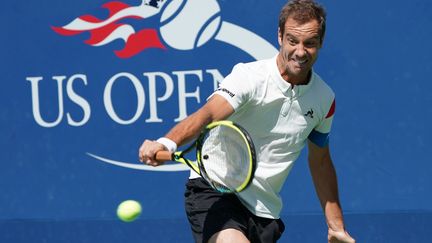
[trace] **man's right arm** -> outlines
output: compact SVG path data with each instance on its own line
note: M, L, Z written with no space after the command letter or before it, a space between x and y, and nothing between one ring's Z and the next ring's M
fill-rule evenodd
M230 116L235 111L231 105L226 99L219 95L215 94L208 101L204 106L172 128L165 136L179 146L180 146L195 138L206 125L214 121L223 120ZM155 141L149 140L145 140L139 150L139 158L141 162L154 166L160 165L160 162L154 160L155 154L161 150L166 150L166 147Z

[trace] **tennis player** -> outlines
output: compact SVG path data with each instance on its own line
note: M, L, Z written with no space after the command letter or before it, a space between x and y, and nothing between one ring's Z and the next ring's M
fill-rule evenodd
M338 196L337 178L330 154L329 145L329 135L335 110L335 96L332 90L312 69L323 43L326 23L326 14L324 9L312 0L291 0L282 8L279 18L278 38L280 50L276 56L270 59L235 65L232 71L223 81L220 86L210 97L204 106L171 129L165 136L155 141L145 140L139 151L140 160L149 165L156 166L161 163L154 159L155 153L161 150L175 151L178 145L182 145L196 137L204 126L213 121L229 119L243 126L251 135L257 151L257 167L253 181L247 189L237 194L222 194L215 191L193 171L186 185L185 206L195 242L261 242L265 243L276 242L284 231L284 225L280 217L282 202L279 193L294 163L305 144L308 144L308 154L309 165L316 191L325 215L328 228L328 242L356 242L345 229L342 211Z

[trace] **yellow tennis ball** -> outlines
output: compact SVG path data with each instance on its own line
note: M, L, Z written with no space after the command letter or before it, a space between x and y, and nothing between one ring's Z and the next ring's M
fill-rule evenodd
M117 209L117 215L121 220L125 222L129 222L133 221L141 214L142 208L139 202L138 202L134 200L126 200L119 204L118 208Z

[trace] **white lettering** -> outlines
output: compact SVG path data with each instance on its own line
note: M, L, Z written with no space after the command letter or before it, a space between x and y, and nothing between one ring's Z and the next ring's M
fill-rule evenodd
M145 96L144 89L139 80L133 75L129 73L123 72L124 73L119 73L113 76L108 82L105 88L104 93L104 102L105 108L109 116L116 122L123 125L133 124L141 115L143 111L145 103ZM122 77L124 77L131 81L135 89L137 97L137 108L135 114L132 118L128 120L124 120L119 117L116 113L113 106L111 92L112 94L112 87L115 81Z
M173 81L171 77L167 74L162 72L150 72L146 73L143 73L143 75L148 77L149 81L149 93L150 113L150 117L145 121L148 122L163 122L163 120L158 117L157 112L157 101L165 101L172 95L174 88ZM157 97L156 82L156 77L161 77L165 83L166 90L162 97Z
M216 90L219 86L219 85L222 81L224 79L223 75L218 71L220 70L214 69L209 69L207 70L206 71L206 72L212 75L213 79L213 90Z
M103 101L105 109L108 115L114 122L124 125L130 125L137 121L142 115L145 107L146 95L149 97L149 113L146 123L160 123L165 122L159 113L158 104L161 102L168 101L172 104L168 111L163 111L172 113L179 112L173 122L178 122L184 119L188 116L188 105L193 98L193 102L201 103L201 87L204 79L212 83L206 84L206 88L212 89L203 91L207 95L209 91L216 90L224 78L222 74L216 69L208 69L206 70L193 70L173 71L171 75L164 72L144 72L142 76L148 78L148 93L146 94L144 86L138 78L133 74L126 72L117 73L109 79L104 88L103 95ZM57 101L49 101L50 116L43 118L41 112L40 96L42 87L40 83L45 78L36 76L25 78L31 85L31 95L33 116L37 124L43 127L49 128L54 127L60 124L65 112L68 125L77 127L85 125L91 118L92 110L89 101L77 92L77 84L82 82L85 87L88 85L88 77L84 74L75 74L68 78L65 76L53 76L52 80L56 81L57 87ZM137 99L137 105L132 104L133 111L130 117L121 117L114 106L113 97L113 87L115 82L120 79L132 83ZM82 110L82 118L65 110L64 103L63 84L65 80L66 84L66 98L68 98ZM56 118L52 121L51 115L52 105L58 105L58 113ZM169 101L173 95L176 88L178 96L178 104L174 101ZM90 97L99 97L96 93ZM131 97L128 93L124 97ZM177 80L178 87L174 86Z
M182 120L186 118L187 117L186 98L195 98L199 104L200 102L200 91L198 86L195 91L191 93L186 92L186 75L196 75L199 79L200 83L201 82L203 81L202 72L201 70L192 70L188 71L176 71L172 73L178 77L178 88L179 110L179 116L173 121L177 122Z
M87 78L85 75L81 74L76 74L74 75L68 79L67 86L66 86L68 97L75 103L80 106L83 110L83 117L81 121L74 121L69 113L67 113L67 117L68 123L69 124L73 126L81 126L85 124L90 118L91 111L89 103L83 98L77 94L76 93L73 89L73 82L77 79L79 79L83 81L84 85L87 85Z
M37 123L38 124L43 127L47 127L48 128L56 126L61 122L63 115L63 99L62 84L63 80L67 77L63 76L54 76L53 79L57 80L58 100L58 108L59 112L56 120L52 122L50 122L44 121L41 115L40 110L39 87L39 82L44 78L42 77L28 77L25 79L31 83L32 103L32 109L34 118Z

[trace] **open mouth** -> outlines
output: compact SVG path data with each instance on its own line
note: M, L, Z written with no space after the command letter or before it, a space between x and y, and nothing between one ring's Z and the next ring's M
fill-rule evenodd
M309 59L305 59L303 60L293 60L296 62L300 64L305 64L308 60Z
M297 60L293 59L292 60L296 65L297 66L302 67L306 66L307 62L308 64L308 59L301 60Z

